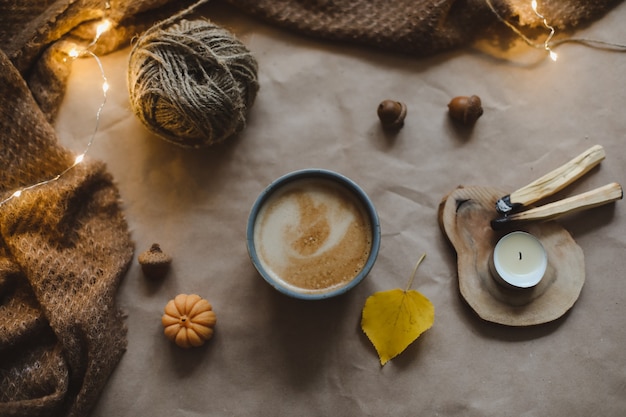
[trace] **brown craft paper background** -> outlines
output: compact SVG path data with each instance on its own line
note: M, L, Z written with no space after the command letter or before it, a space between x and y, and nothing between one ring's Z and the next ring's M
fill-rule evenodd
M598 168L558 196L574 194L614 181L626 184L626 161L623 75L626 70L626 54L596 50L578 45L561 46L556 64L523 44L499 58L474 47L421 60L305 38L259 22L230 7L210 4L206 15L234 32L258 58L261 88L244 133L221 147L199 151L180 150L149 134L129 110L125 75L129 49L102 58L111 87L100 130L89 156L105 161L119 188L123 207L138 253L156 242L174 258L170 274L161 283L145 280L135 258L118 294L119 306L128 313L128 348L104 390L92 416L296 416L300 415L375 416L425 415L458 416L623 416L626 411L626 285L626 226L624 202L594 210L562 221L585 253L586 281L580 298L569 313L551 324L522 329L499 326L480 320L458 295L456 257L437 225L437 207L442 197L459 185L488 185L513 191L597 143L605 147L608 157ZM246 253L245 228L249 209L264 187L283 173L307 167L329 168L350 177L367 191L379 212L383 236L379 258L368 278L346 296L322 302L301 302L278 294L257 275ZM404 286L420 253L428 253L413 286L435 304L435 324L400 356L381 368L374 349L359 328L362 305L372 292ZM82 151L91 132L100 98L100 79L93 59L76 61L55 127L62 143L76 152ZM194 292L212 301L218 318L215 336L205 347L184 352L163 338L160 319L165 303L176 294ZM486 110L473 129L458 128L447 118L446 105L454 95L478 94ZM574 35L626 43L626 3ZM376 116L377 103L386 98L401 100L409 106L405 126L395 135L383 132Z

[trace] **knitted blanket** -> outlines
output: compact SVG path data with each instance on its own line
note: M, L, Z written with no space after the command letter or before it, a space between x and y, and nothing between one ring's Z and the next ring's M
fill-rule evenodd
M86 416L126 348L126 330L122 314L115 304L116 292L134 253L126 222L120 209L118 192L103 163L89 160L76 166L58 180L27 191L0 206L0 416ZM58 144L54 129L49 122L59 102L69 68L54 47L73 31L80 31L80 24L102 16L101 2L40 1L4 2L0 3L0 33L2 49L0 53L0 93L4 104L0 107L0 201L4 200L17 189L52 178L73 164L75 156ZM150 9L156 2L129 2L118 19L129 19L141 11ZM30 89L24 78L31 80ZM80 33L71 36L81 39Z
M296 31L331 40L376 47L388 51L394 51L420 57L467 45L485 34L494 23L502 26L486 0L398 0L394 1L376 0L227 0L244 11L257 15L270 22ZM621 0L539 0L540 12L549 19L550 25L563 30L572 29L599 17ZM531 0L490 0L493 7L502 17L523 28L529 29L542 26L542 21L532 9ZM537 33L545 37L545 31Z
M0 416L87 416L127 346L123 316L115 304L116 292L132 258L133 248L119 202L118 192L103 163L91 160L78 165L58 180L27 191L0 206ZM0 202L18 189L52 177L72 165L75 156L59 145L52 125L71 65L59 57L65 41L87 42L94 37L94 23L105 15L114 22L114 29L98 42L96 53L105 53L125 44L152 22L177 12L192 2L161 0L22 0L0 0L0 95L4 104L0 108ZM226 0L238 8L284 28L330 40L348 42L423 56L466 45L499 21L483 0L395 0ZM542 11L556 27L572 28L598 18L620 0L543 0ZM492 0L493 5L503 17L530 28L541 24L530 8L530 1Z
M119 209L117 192L102 163L79 164L59 181L30 190L0 206L0 416L85 415L125 348L125 329L120 312L114 308L114 295L132 254L126 223ZM0 53L0 95L9 105L0 106L0 188L4 197L11 190L54 176L73 163L74 157L56 143L55 133L34 101L23 79L4 54Z

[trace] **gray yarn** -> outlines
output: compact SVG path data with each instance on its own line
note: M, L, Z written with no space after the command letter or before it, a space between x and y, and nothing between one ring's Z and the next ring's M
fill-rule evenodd
M156 25L145 32L132 47L129 60L128 83L131 107L136 115L148 129L168 141L184 147L203 147L219 143L241 131L246 126L246 116L256 97L259 86L257 76L258 64L248 49L228 31L204 19L191 21L185 20L169 26Z

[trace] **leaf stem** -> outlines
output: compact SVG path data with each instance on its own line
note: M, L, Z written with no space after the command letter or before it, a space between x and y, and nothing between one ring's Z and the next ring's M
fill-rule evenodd
M406 288L405 291L406 292L409 290L412 285L413 282L418 268L426 256L426 253L423 253L417 262L415 266Z

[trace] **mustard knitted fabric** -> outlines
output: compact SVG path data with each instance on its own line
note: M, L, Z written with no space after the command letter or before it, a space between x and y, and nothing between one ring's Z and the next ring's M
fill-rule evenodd
M93 162L79 165L58 181L30 190L0 206L0 416L85 416L126 348L125 329L121 314L115 306L115 294L133 253L126 223L119 208L117 191L101 163ZM35 103L23 79L4 54L0 52L0 95L10 106L0 106L0 192L4 199L14 189L54 176L73 163L74 157L56 143L55 133Z
M114 302L117 290L133 255L133 248L127 225L120 208L118 192L103 163L88 160L70 171L59 180L28 191L0 206L0 417L87 416L126 348L126 330L122 315ZM55 1L32 0L20 2L0 0L0 96L4 103L0 109L0 202L12 194L15 190L53 177L74 163L75 155L58 145L54 129L49 122L62 96L67 69L59 67L61 60L52 53L57 41L82 24L102 16L102 1ZM126 11L136 12L149 9L156 1L126 2ZM25 81L34 77L37 81L29 87ZM33 92L38 92L39 104L33 96ZM124 20L127 16L118 14L117 18Z

